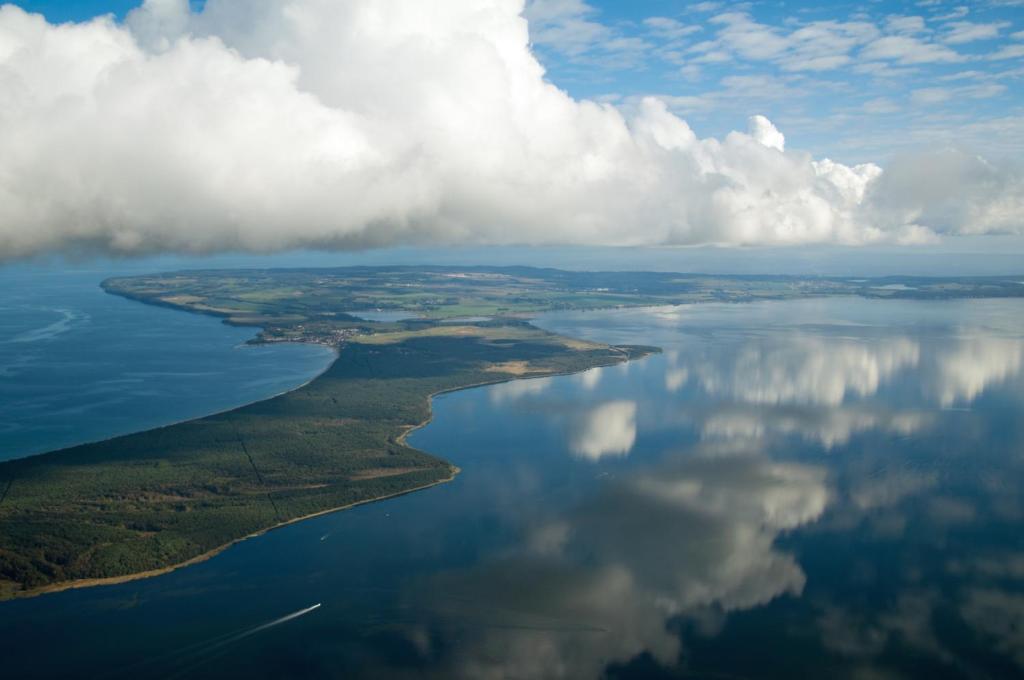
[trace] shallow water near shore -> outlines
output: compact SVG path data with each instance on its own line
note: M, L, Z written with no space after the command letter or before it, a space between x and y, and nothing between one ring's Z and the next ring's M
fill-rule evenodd
M462 467L456 480L421 492L302 522L237 545L207 562L149 580L0 603L0 656L9 677L672 677L683 671L699 677L1010 677L1024 673L1024 308L1021 301L902 302L832 299L543 315L538 325L576 338L662 346L664 354L571 376L518 381L447 394L434 399L434 422L409 436L409 443Z

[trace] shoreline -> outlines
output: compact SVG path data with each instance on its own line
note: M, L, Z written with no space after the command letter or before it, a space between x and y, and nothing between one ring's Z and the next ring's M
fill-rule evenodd
M292 388L286 389L263 398L253 400L227 408L196 416L174 421L148 428L121 433L94 440L85 441L57 449L39 452L7 459L0 459L0 463L4 463L27 460L36 457L41 457L59 454L71 449L87 445L100 444L116 439L159 430L206 418L222 415L240 409L277 398L293 392L309 385L328 371L340 357L340 348L323 345L319 346L331 348L335 357L321 370L304 382ZM306 343L296 342L286 344L307 345L318 345L315 343Z
M179 563L141 572L110 577L74 580L51 584L29 590L17 591L7 600L11 601L38 597L70 590L117 585L157 577L210 560L241 542L264 535L271 531L314 518L347 510L359 506L402 496L451 482L462 472L460 467L432 453L423 451L423 453L439 460L449 467L449 476L423 485L293 518L243 536ZM621 359L604 364L597 364L580 370L496 379L441 390L427 395L428 407L427 417L421 422L407 426L395 439L396 443L407 446L406 440L410 434L430 424L434 417L433 401L437 396L480 387L522 380L573 375L595 368L603 368L645 358L655 353L654 349L632 358L616 346L608 345L620 353ZM321 373L296 388L253 403L259 403L296 390L314 381L328 369L324 369ZM48 455L58 453L62 450L35 455ZM335 364L339 351L335 349L336 358L330 365ZM220 413L233 411L239 406ZM0 607L5 600L0 599Z
M157 577L207 561L226 551L235 545L250 539L260 537L271 531L321 516L343 511L359 506L389 499L419 491L453 481L462 470L456 466L449 464L450 473L448 477L420 486L373 498L362 500L284 521L233 540L183 562L156 569L120 576L89 579L80 579L53 584L26 591L16 592L10 600L27 599L69 590L116 585Z
M508 383L520 380L560 377L574 375L597 368L606 368L635 360L639 360L660 352L662 348L656 348L632 358L626 354L618 346L610 345L608 347L620 353L621 359L605 364L597 364L580 370L531 375L527 375L484 381L458 387L440 390L428 395L428 418L421 423L413 425L395 439L396 443L406 445L406 438L415 431L429 425L433 419L433 401L435 397L474 388ZM423 451L423 453L436 457L435 454Z

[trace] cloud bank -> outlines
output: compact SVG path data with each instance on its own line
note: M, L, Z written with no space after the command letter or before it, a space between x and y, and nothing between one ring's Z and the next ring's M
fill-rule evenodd
M215 252L433 244L743 245L821 243L923 242L942 234L1024 233L1024 177L1016 168L996 167L978 157L951 151L900 161L885 171L873 164L849 166L786 149L784 136L768 119L754 115L748 131L702 140L658 99L648 98L628 110L572 97L548 82L533 53L521 0L349 0L209 0L199 14L189 11L187 0L148 0L120 25L109 18L55 26L10 4L0 8L0 260L58 251L126 254Z

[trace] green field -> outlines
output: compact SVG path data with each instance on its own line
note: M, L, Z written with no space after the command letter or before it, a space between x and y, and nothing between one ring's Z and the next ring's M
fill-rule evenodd
M352 267L335 269L229 270L193 271L110 279L103 284L109 292L144 302L224 317L231 323L263 327L261 341L315 341L333 344L352 335L373 332L378 328L344 313L370 309L407 311L428 322L465 317L517 318L545 311L709 302L736 302L850 295L872 298L933 299L1024 296L1021 277L897 277L871 278L795 276L735 276L646 272L575 272L524 267Z

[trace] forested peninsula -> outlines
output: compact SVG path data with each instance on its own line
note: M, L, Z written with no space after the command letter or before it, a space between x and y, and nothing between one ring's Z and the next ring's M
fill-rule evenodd
M312 342L334 347L339 356L321 376L292 392L216 415L0 464L0 599L150 576L209 557L237 541L300 519L450 481L457 471L450 463L406 445L406 434L429 420L431 395L482 384L581 371L641 357L657 348L607 345L557 336L531 325L525 318L543 311L707 302L737 302L840 295L929 299L1024 296L1021 277L926 278L901 276L878 279L685 275L668 273L576 272L518 267L358 267L331 269L193 271L109 279L102 285L107 292L141 302L220 317L228 323L259 328L253 342ZM382 311L407 318L374 322Z

